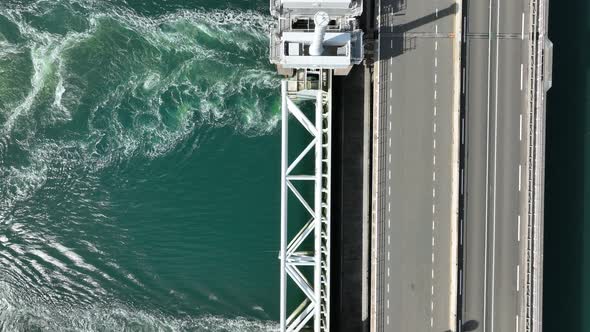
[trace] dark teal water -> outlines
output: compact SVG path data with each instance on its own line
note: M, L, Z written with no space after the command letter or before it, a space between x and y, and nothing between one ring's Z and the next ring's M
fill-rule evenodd
M278 268L280 133L278 129L278 79L267 59L268 1L154 0L2 0L0 6L0 331L263 331L275 329L278 305Z
M548 95L546 185L545 217L544 316L544 331L590 331L590 66L590 3L586 0L574 0L569 2L551 1L550 8L549 34L554 44L553 86Z

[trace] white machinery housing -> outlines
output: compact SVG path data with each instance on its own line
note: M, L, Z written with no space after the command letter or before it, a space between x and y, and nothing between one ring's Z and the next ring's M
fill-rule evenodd
M271 12L278 20L278 25L271 31L270 42L270 62L276 64L278 72L291 77L296 69L332 69L335 75L347 75L353 65L358 64L363 60L363 31L359 29L357 17L362 14L362 0L271 0L270 4Z

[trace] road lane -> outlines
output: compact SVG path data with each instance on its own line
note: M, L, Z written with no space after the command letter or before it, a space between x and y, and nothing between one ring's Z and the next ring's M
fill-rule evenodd
M399 1L382 1L380 19L383 26L380 31L379 92L379 107L382 137L381 144L383 162L379 177L384 199L382 203L382 242L378 300L383 310L377 331L447 331L454 326L450 302L454 292L451 278L456 272L452 265L452 223L456 222L451 211L452 207L453 151L453 118L454 60L452 34L455 7L451 1L430 1L409 2L403 11L394 11L393 3Z
M475 331L518 331L517 322L520 309L522 264L522 251L519 241L519 218L525 206L524 185L524 170L526 159L526 140L522 140L522 116L526 109L526 59L526 40L522 39L523 16L524 2L518 1L493 0L487 3L468 1L466 86L467 152L466 170L467 182L464 262L465 278L463 320L477 322ZM483 30L486 22L489 34Z

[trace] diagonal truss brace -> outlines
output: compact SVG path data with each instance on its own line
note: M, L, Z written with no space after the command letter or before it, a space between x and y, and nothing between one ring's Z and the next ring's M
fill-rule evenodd
M281 174L281 220L280 281L280 332L298 332L313 319L313 330L317 332L329 330L329 248L330 165L330 96L321 90L316 90L315 120L312 122L291 99L287 92L287 81L283 80L281 85L282 99L282 151ZM288 123L289 115L293 115L297 122L311 134L312 139L291 164L288 159ZM309 214L310 218L300 231L289 242L288 235L288 199L289 193L296 197L298 202ZM303 302L287 317L288 304L287 299L287 278L291 279L305 296ZM293 174L295 168L304 158L311 154L315 156L314 174ZM314 194L307 197L297 190L293 183L295 181L312 181L314 185ZM302 243L313 234L314 252L300 250ZM298 266L313 266L313 278L311 282L301 272Z

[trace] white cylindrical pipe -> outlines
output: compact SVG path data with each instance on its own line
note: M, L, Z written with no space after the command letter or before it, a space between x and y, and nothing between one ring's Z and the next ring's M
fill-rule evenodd
M320 56L323 52L323 42L324 38L329 22L329 16L326 12L320 11L315 14L314 18L315 28L314 33L314 37L309 49L309 54L313 56Z

